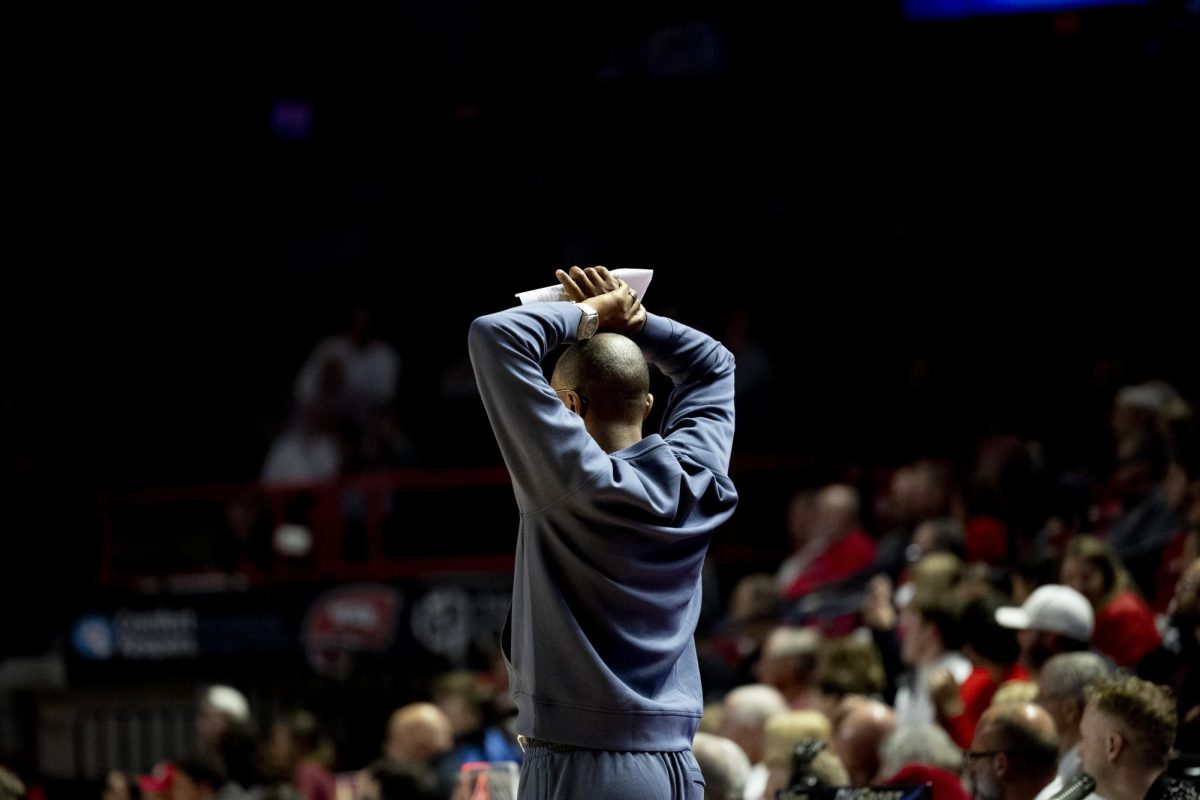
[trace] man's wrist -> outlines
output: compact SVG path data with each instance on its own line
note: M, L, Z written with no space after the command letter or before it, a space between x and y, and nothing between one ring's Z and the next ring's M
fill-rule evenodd
M580 301L575 304L579 309L581 314L576 333L576 340L584 340L592 337L599 330L599 311L593 302L587 301Z

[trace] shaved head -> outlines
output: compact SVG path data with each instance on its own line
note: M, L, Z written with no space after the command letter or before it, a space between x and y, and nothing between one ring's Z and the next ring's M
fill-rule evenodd
M867 785L874 779L880 770L880 748L883 741L895 730L897 726L894 709L872 698L850 703L849 710L840 720L834 735L833 750L845 765L853 785Z
M1052 717L1037 704L1013 702L994 706L985 711L977 726L989 728L992 735L992 746L1022 754L1031 770L1055 771L1058 758L1057 736Z
M588 339L574 343L563 353L555 367L552 382L556 389L572 388L588 403L589 409L601 419L640 422L644 415L650 380L647 364L639 346L623 335L612 333L600 333Z
M965 766L974 796L980 800L1031 800L1054 778L1058 760L1058 739L1052 719L1046 710L1032 703L1009 702L992 706L980 717Z
M452 748L453 740L451 723L442 710L432 703L413 703L395 711L389 721L384 748L385 755L392 760L426 764Z

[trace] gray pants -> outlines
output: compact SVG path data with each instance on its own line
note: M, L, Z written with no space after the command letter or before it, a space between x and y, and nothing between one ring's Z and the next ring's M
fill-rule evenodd
M521 768L517 800L703 800L705 782L698 764L690 750L675 752L620 752L586 749L578 749L560 752L534 745L526 750Z

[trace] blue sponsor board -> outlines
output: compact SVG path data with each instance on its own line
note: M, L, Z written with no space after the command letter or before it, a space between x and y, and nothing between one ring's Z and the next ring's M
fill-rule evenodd
M396 654L454 668L482 662L494 651L510 600L511 576L504 575L435 581L411 581L402 586L379 583L343 584L324 588L228 595L141 598L126 596L106 609L91 610L75 619L70 630L72 664L80 670L104 669L103 664L168 666L216 660L245 660L263 656L277 656L302 662L322 677L341 679L351 676L360 658L389 658Z

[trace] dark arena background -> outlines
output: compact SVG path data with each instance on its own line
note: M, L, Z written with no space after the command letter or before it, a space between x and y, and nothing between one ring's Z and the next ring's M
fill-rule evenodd
M655 269L645 305L719 337L739 358L738 429L731 472L742 500L709 548L701 649L730 632L735 589L747 576L774 574L792 550L787 509L795 492L844 481L859 492L862 531L878 541L898 526L895 474L916 464L937 464L948 501L935 515L996 521L1006 541L990 565L1001 588L1036 543L1103 531L1118 514L1112 481L1129 457L1111 423L1120 389L1149 383L1172 390L1155 410L1186 428L1200 396L1197 319L1200 9L1194 0L1122 4L901 2L508 4L484 0L266 3L80 10L80 16L39 22L41 76L18 89L10 219L15 236L4 274L4 374L0 382L0 610L0 763L22 778L29 798L97 798L110 768L141 776L194 747L198 696L211 683L239 688L263 742L286 713L307 708L321 722L338 776L352 775L378 756L392 710L430 697L436 677L462 669L493 686L499 629L508 607L518 511L466 359L467 326L476 316L515 304L514 292L552 284L556 267L598 265ZM394 387L359 428L311 418L295 387L314 349L366 311L400 363ZM829 616L859 613L863 583L829 581ZM271 459L304 433L322 437L316 456ZM780 600L780 620L813 622L821 611ZM1189 469L1167 436L1164 459Z

